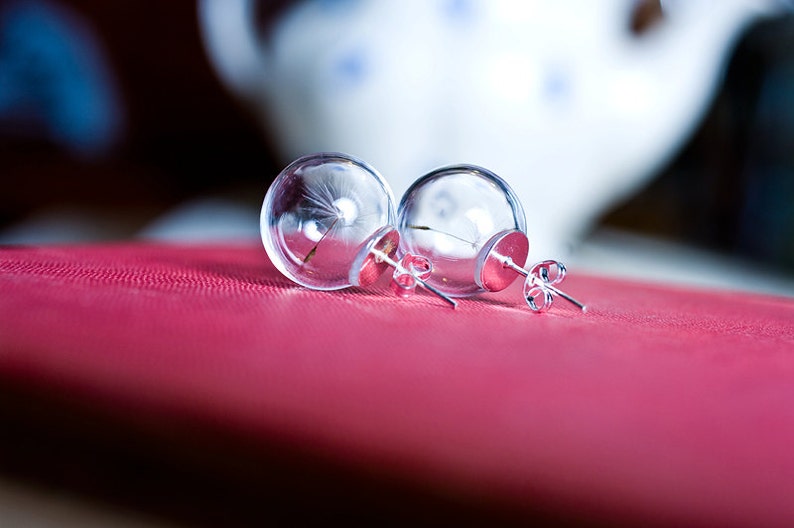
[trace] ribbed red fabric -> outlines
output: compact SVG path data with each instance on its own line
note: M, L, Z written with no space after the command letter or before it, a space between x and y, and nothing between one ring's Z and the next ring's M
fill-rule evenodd
M535 316L524 305L518 287L479 299L463 299L456 311L427 293L404 300L391 296L383 281L374 289L315 292L292 284L273 268L260 246L120 244L72 247L7 247L0 249L0 382L46 386L115 412L184 417L262 438L277 436L353 467L377 467L379 472L465 496L495 497L518 508L544 497L606 516L691 526L794 526L794 302L789 299L725 292L697 291L584 276L572 269L564 288L590 305L584 315L558 301L551 312Z

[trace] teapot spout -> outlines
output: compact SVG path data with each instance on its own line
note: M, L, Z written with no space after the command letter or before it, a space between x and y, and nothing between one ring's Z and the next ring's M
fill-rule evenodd
M759 18L772 15L782 10L781 1L761 0L713 0L679 1L664 2L664 18L644 35L624 37L638 41L621 47L625 50L616 69L620 71L613 78L608 95L614 134L605 135L604 140L623 142L632 147L613 160L617 163L607 171L617 180L614 189L625 195L633 191L659 170L689 137L701 120L722 80L724 72L734 46L748 25ZM645 178L637 178L636 167L644 167Z

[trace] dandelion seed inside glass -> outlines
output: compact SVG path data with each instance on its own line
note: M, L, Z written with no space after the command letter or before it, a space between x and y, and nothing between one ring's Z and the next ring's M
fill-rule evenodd
M318 290L331 290L344 288L354 283L359 270L352 270L352 266L361 264L360 253L375 234L384 227L395 224L394 201L389 187L377 171L365 163L345 154L321 153L300 158L289 165L277 176L266 194L260 217L260 230L264 246L273 264L286 276L298 284Z

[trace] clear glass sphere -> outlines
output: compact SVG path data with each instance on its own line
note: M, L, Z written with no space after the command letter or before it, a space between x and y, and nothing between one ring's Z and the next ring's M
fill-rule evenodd
M476 278L477 268L487 252L484 247L495 234L511 230L526 232L525 214L515 193L502 178L483 168L470 165L455 165L438 169L417 180L402 197L398 212L398 229L400 233L400 254L410 253L426 257L433 263L433 271L428 282L449 296L469 296L483 291Z
M260 232L264 246L273 264L286 276L298 284L317 290L332 290L358 284L358 277L370 251L375 243L373 236L383 240L383 228L395 224L394 201L391 190L380 174L366 163L347 155L338 153L320 153L299 158L282 170L267 191L260 215Z

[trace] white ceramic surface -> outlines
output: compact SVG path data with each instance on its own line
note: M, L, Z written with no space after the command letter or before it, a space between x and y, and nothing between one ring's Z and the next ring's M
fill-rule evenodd
M468 163L485 166L509 181L525 205L530 241L530 259L562 257L605 209L640 188L688 137L710 102L734 42L751 20L779 9L780 2L765 0L684 0L664 2L665 15L662 21L639 37L628 30L634 0L302 0L284 13L269 36L255 33L252 0L199 0L199 17L209 57L231 92L250 103L275 142L285 164L298 156L319 151L348 152L374 165L389 182L398 198L417 177L443 164Z

